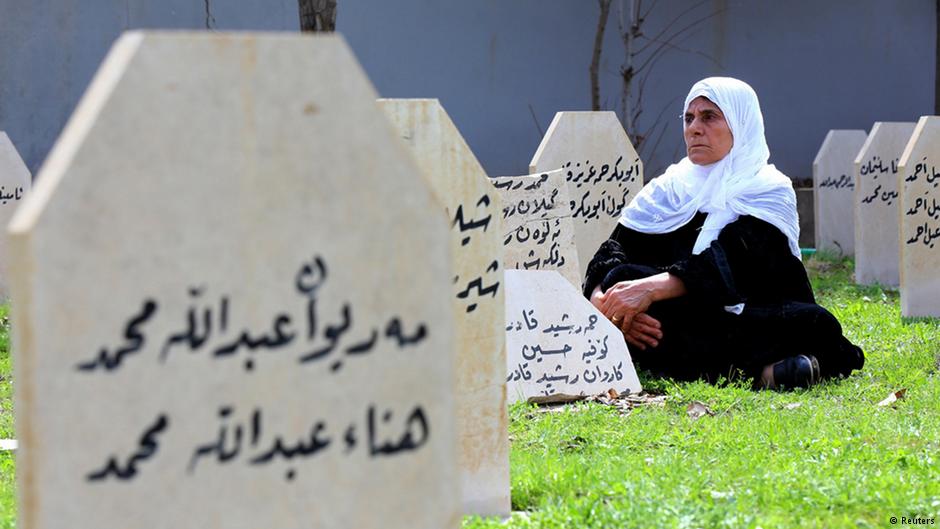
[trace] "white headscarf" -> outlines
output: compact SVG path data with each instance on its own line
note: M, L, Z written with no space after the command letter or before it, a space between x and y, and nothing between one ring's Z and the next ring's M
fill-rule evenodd
M699 210L708 214L693 248L693 254L700 254L714 241L725 226L742 216L749 215L768 222L780 230L787 237L792 254L800 259L798 219L795 194L790 179L767 162L770 154L765 137L763 119L756 93L746 82L726 77L714 77L701 80L693 86L685 101L683 113L693 99L703 95L720 108L733 135L733 148L722 160L706 166L695 165L687 157L667 169L665 173L649 182L622 212L620 224L643 233L665 233L673 231L689 222Z

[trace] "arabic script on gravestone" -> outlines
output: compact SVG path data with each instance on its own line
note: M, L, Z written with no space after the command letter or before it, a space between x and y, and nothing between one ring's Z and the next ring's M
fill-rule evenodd
M540 319L534 308L526 308L516 315L508 315L509 320L506 329L508 334L518 333L522 335L521 361L511 369L506 382L530 382L534 379L542 395L583 393L579 390L571 390L581 381L589 384L596 382L610 383L623 380L623 361L602 368L602 362L607 358L609 350L608 343L610 337L598 324L597 314L589 314L584 321L576 321L566 312L556 321L550 321L546 318ZM554 341L551 347L544 346L546 337Z
M940 193L937 189L940 184L940 173L934 165L927 163L927 157L924 157L920 163L916 164L914 172L905 178L905 182L912 183L922 180L926 182L927 190L923 191L923 196L914 198L913 204L904 214L915 218L916 227L914 233L902 234L907 245L922 244L931 249L935 248L935 241L940 238L940 205L937 201L937 197Z
M424 341L430 332L424 322L406 322L395 314L379 322L360 322L352 302L343 302L337 313L321 314L319 292L330 276L327 261L319 255L300 265L291 281L301 308L296 311L278 311L270 315L270 325L261 329L239 325L233 316L238 310L237 302L224 293L213 293L207 284L189 287L187 294L192 304L185 314L163 315L180 324L178 330L165 336L151 336L147 324L162 314L161 302L156 298L145 298L123 325L123 338L113 345L106 345L73 367L82 376L112 376L132 361L162 365L174 362L192 362L201 356L213 362L240 362L247 377L262 369L265 359L275 355L289 357L302 369L316 370L316 377L339 373L346 363L362 362L381 343L391 344L393 350L406 350ZM431 427L421 404L399 411L374 402L363 407L361 416L340 424L330 424L322 418L310 417L307 433L294 439L266 427L265 415L270 411L259 407L241 410L224 403L217 407L217 426L207 428L205 441L193 446L187 466L179 471L193 476L207 465L246 465L258 468L280 460L287 465L285 480L294 480L297 464L329 449L347 455L361 450L373 459L418 450L428 442ZM84 478L89 482L128 482L146 470L146 466L159 458L162 438L172 435L174 420L167 412L158 412L125 448L116 450L103 463L91 464Z
M581 162L568 162L562 166L569 184L569 191L572 195L571 204L572 217L586 223L595 218L617 218L628 202L631 189L628 184L636 180L640 172L640 161L638 157L625 169L620 167L624 157L620 155L613 165L603 164L599 169L589 161ZM618 194L612 195L605 189L600 189L597 197L598 189L594 185L612 181L617 184ZM587 188L581 191L586 184Z
M523 261L510 264L510 268L529 270L560 269L566 262L565 256L561 253L561 218L565 215L558 212L559 204L557 200L559 190L555 188L548 197L532 198L524 196L517 199L511 199L512 195L507 195L507 204L503 209L503 218L505 225L521 222L516 229L506 234L503 242L504 246L514 245L530 248ZM528 182L522 178L507 178L493 182L496 188L511 191L536 192L548 181L549 175L545 173L538 178Z

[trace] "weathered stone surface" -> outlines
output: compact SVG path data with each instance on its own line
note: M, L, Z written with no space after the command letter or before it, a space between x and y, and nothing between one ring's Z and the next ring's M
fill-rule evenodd
M11 219L16 209L28 193L31 187L31 176L28 169L19 155L6 133L0 131L0 226L5 227ZM0 241L0 299L5 299L9 297L9 278L8 265L9 259L6 238L2 237Z
M855 279L858 284L878 284L895 287L899 285L899 267L900 255L899 242L900 202L898 184L898 165L899 159L913 132L915 124L899 122L876 122L855 161Z
M508 368L508 393L510 402L550 396L601 394L612 388L620 393L642 391L622 332L609 321L575 288L556 272L506 270L506 333Z
M925 116L920 118L901 156L899 163L899 183L901 187L900 236L901 267L900 272L901 314L908 317L921 316L940 317L940 116Z
M510 512L509 451L505 379L504 287L502 283L503 248L500 230L501 201L480 164L437 99L383 99L378 102L401 137L409 147L451 220L451 246L454 283L452 287L457 349L457 379L456 384L458 451L464 514L509 516Z
M452 286L448 222L417 167L374 102L377 95L341 38L283 34L129 33L115 43L37 179L37 187L12 220L15 362L21 528L34 529L78 526L97 529L158 528L459 527L459 503L453 391L453 349Z
M622 208L630 202L643 186L643 164L614 112L557 112L530 164L529 170L532 174L562 169L568 183L581 278L585 276L587 266L599 247L610 236L618 221Z
M840 255L853 256L855 248L854 211L854 161L866 139L866 133L861 130L830 130L818 152L813 164L815 224L815 241L817 250L834 252Z
M581 280L577 249L574 240L574 229L567 184L561 170L541 174L494 178L490 180L502 196L503 209L501 219L501 227L505 251L503 264L506 269L543 270L556 270L572 284L580 289Z

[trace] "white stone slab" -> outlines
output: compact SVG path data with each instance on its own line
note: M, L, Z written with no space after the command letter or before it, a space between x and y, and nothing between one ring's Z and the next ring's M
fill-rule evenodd
M854 162L866 139L866 133L861 130L830 130L818 152L813 163L815 227L815 241L817 250L833 252L840 255L853 256L855 251L854 202Z
M915 124L902 122L876 122L855 161L855 282L862 285L876 284L897 287L899 283L899 216L900 202L898 184L898 164L900 156L912 134Z
M13 451L18 448L18 444L17 440L13 439L0 439L0 451Z
M485 172L437 99L382 99L378 102L401 137L411 150L451 220L451 246L454 282L452 286L457 348L457 380L456 384L458 452L464 513L485 516L510 516L510 507L508 419L505 389L505 307L502 274L503 248L499 225L502 208L500 198L490 183Z
M20 524L24 529L95 528L457 528L460 521L453 390L453 330L449 223L413 161L374 102L377 95L341 37L238 33L134 33L125 34L111 50L44 165L34 190L11 222L14 339Z
M637 392L642 390L622 332L609 321L575 288L556 272L506 270L506 333L508 368L508 393L510 402L539 397L570 395L595 395L614 388L618 393Z
M504 268L530 270L556 270L573 285L580 289L581 279L567 184L561 169L541 174L492 178L491 181L500 193L503 205L501 227L505 249Z
M587 267L600 245L610 236L618 221L622 208L630 202L643 186L643 164L614 112L557 112L530 164L529 170L532 174L562 169L568 183L580 267L579 271L581 279L585 276Z
M902 316L919 316L940 317L940 116L926 116L920 118L899 162L899 171L901 190L900 233L901 257L900 286Z
M31 175L6 133L0 131L0 226L5 227L11 219L16 209L29 192L31 185ZM9 297L8 278L8 263L9 259L6 238L0 238L0 299L5 299Z

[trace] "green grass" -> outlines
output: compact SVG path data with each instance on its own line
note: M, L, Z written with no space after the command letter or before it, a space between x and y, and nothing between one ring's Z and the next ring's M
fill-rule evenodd
M754 392L740 384L718 387L707 384L644 380L645 387L658 389L669 395L666 406L636 408L627 416L600 404L576 404L559 413L538 413L525 403L510 408L512 509L518 512L506 525L495 519L467 518L463 528L511 527L528 528L693 527L763 528L780 527L891 527L890 517L933 516L940 525L940 386L937 371L940 325L936 320L901 323L898 293L877 287L856 287L851 281L852 262L821 258L807 261L819 302L838 316L848 337L866 351L866 367L849 378L790 393ZM685 408L693 399L706 403L716 414L692 421ZM906 387L906 396L891 408L876 405L890 393Z
M897 293L876 287L855 287L851 282L851 262L823 258L807 261L819 302L839 317L849 338L866 350L866 367L849 378L790 393L753 392L742 384L722 386L644 379L644 386L669 395L665 406L638 407L625 417L615 409L596 404L574 404L557 413L541 413L524 403L510 408L512 510L519 511L507 524L497 519L466 518L464 529L501 528L726 527L730 528L823 527L892 527L889 518L916 515L940 518L940 384L937 373L940 325L936 320L901 321ZM13 436L11 375L6 307L1 307L0 320L0 438ZM15 522L14 460L9 452L0 452L0 529L13 529ZM692 421L685 408L693 399L707 404L716 414ZM905 387L907 395L892 407L876 405L889 394Z
M8 305L0 305L0 439L14 439L12 367L10 354ZM14 461L13 452L0 451L0 529L14 529L16 517L16 498Z

